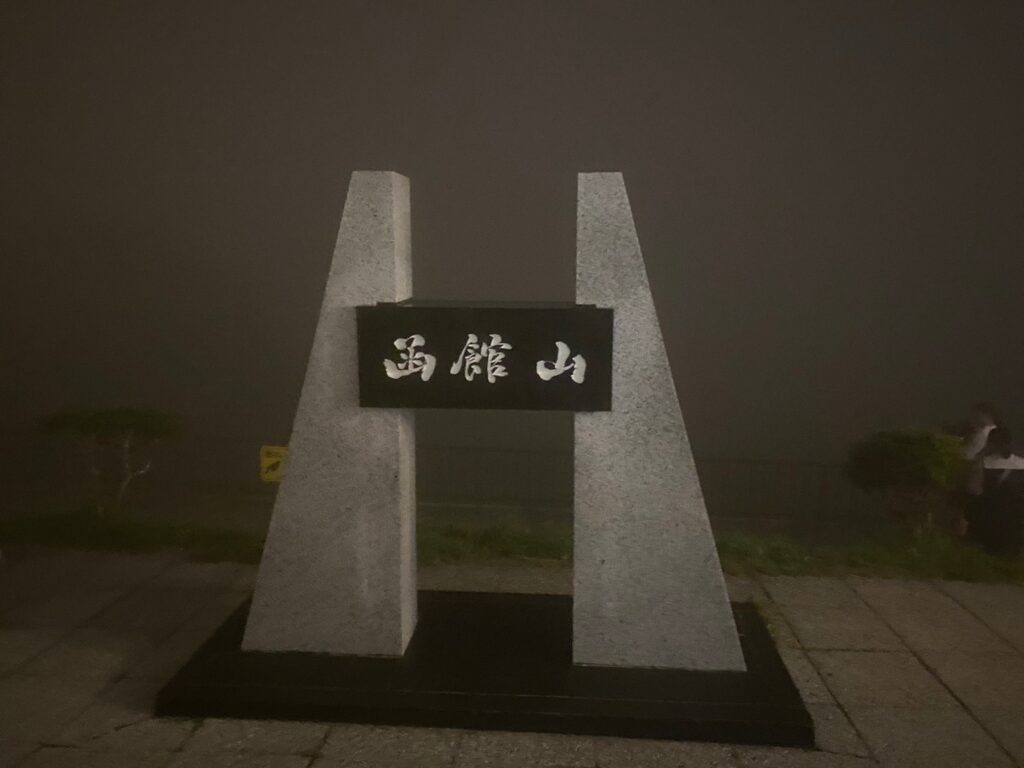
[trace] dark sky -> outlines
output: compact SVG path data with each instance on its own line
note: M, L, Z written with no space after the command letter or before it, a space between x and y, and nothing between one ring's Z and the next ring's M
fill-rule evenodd
M1024 283L1024 4L1017 2L569 2L210 2L8 2L2 7L0 226L3 385L0 424L16 430L56 406L87 401L160 405L183 411L194 433L273 441L288 433L351 170L394 169L412 178L416 296L433 299L571 300L573 288L575 173L581 170L624 171L684 410L697 453L715 456L837 457L851 438L873 429L930 424L959 415L977 398L993 399L1024 429L1021 289Z

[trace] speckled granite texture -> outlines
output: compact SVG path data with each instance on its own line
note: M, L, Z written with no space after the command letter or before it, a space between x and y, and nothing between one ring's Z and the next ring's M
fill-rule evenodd
M585 173L578 176L577 241L577 303L614 308L613 401L611 413L578 413L575 418L575 516L573 654L575 663L618 666L679 668L695 670L741 670L745 667L638 240L621 173Z
M412 290L408 179L392 172L355 172L352 176L290 442L289 464L274 507L243 645L246 650L327 652L337 654L402 655L416 622L415 481L414 415L409 411L359 408L358 397L355 305L410 299Z

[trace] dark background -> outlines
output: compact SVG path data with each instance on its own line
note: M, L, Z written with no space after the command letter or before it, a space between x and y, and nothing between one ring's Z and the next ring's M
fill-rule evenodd
M46 2L5 2L0 19L0 243L4 466L13 477L40 463L29 433L34 416L67 404L148 404L183 412L190 430L170 474L182 482L253 476L256 445L287 439L351 170L394 169L411 177L416 297L424 299L568 301L573 293L575 174L582 169L624 171L685 416L697 455L837 462L851 439L873 429L931 425L960 416L978 398L996 401L1015 427L1024 415L1020 301L1024 275L1024 4L1017 2L522 2ZM420 420L420 443L507 451L571 450L571 418L512 415L446 419L426 412Z

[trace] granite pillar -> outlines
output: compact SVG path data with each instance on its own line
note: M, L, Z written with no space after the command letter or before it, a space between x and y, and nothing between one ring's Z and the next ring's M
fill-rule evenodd
M745 670L744 660L654 304L622 176L618 173L585 173L578 176L576 302L614 308L613 391L611 412L578 413L575 418L575 506L573 658L577 664L705 670Z
M416 623L415 474L414 419L411 411L359 408L355 306L410 299L412 290L410 239L409 181L392 172L356 172L352 175L292 433L287 469L276 500L243 641L243 650L319 652L333 654L402 655Z

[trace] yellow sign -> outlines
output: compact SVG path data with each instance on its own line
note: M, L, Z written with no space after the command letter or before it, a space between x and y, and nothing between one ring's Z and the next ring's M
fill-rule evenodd
M282 478L284 467L287 460L288 450L287 446L281 446L263 445L260 449L260 479L267 482L280 482Z

